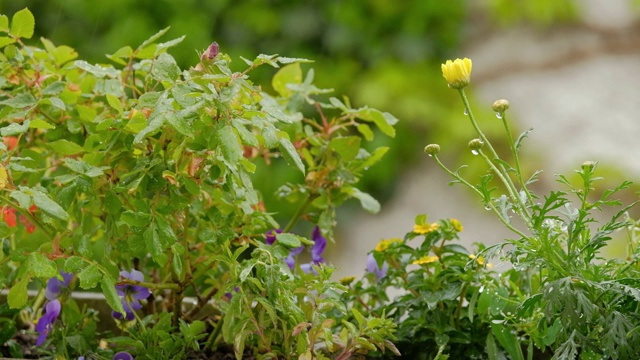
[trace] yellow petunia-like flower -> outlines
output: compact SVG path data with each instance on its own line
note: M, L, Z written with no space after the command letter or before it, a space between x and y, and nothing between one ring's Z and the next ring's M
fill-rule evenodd
M392 243L400 243L403 241L399 238L392 238L388 239L382 240L376 245L375 250L379 252L385 251Z
M412 262L412 264L420 265L427 264L435 262L439 260L439 257L437 256L424 256Z
M472 67L472 62L469 58L459 59L454 60L448 60L443 64L441 66L443 75L447 82L450 87L456 89L460 89L466 86L470 83L470 78Z
M414 225L413 233L414 232L418 234L427 234L431 232L435 231L439 229L439 224L435 223L431 224L417 225Z

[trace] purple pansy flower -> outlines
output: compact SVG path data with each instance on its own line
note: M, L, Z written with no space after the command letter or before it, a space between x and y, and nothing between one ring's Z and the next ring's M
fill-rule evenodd
M48 300L52 301L58 298L62 290L63 289L68 288L73 278L73 274L64 272L60 272L61 276L62 276L63 280L61 280L56 277L50 278L47 283L45 290L45 296Z
M382 267L379 267L377 262L372 253L371 255L371 252L368 256L366 264L366 271L369 273L373 273L375 276L377 280L379 280L386 276L389 267L387 263L383 261Z
M36 344L36 346L41 346L45 342L48 335L53 327L52 325L58 317L60 313L61 309L61 305L58 300L54 300L49 302L45 306L45 313L38 321L36 326L36 330L39 334Z
M132 355L125 351L121 351L121 352L116 353L112 359L113 360L133 360L134 358Z
M116 291L121 298L123 307L125 311L125 318L128 320L135 318L134 312L142 308L140 300L147 299L151 294L150 290L144 286L129 284L124 285L116 285ZM141 282L144 281L144 274L141 272L134 269L129 272L122 270L119 275L123 278ZM112 316L119 319L123 318L123 314L113 311Z

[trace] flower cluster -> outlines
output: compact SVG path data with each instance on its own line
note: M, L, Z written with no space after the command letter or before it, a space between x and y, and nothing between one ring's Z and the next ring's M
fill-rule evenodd
M439 225L438 223L435 223L431 224L418 224L414 225L414 227L413 231L414 233L422 235L427 234L438 230L440 226Z
M44 306L45 313L38 321L36 325L36 330L39 334L36 343L37 346L41 346L45 342L47 337L53 328L53 324L57 319L61 311L61 304L58 299L61 294L63 289L68 288L73 278L73 274L62 272L61 271L62 281L56 277L50 278L47 282L45 290L45 298L50 301Z

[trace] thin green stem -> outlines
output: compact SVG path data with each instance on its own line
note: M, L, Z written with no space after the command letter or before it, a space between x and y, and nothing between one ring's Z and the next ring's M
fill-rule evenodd
M512 201L518 205L519 209L518 213L522 216L525 223L529 226L531 222L531 217L526 206L522 201L518 195L517 197L518 191L509 176L507 171L502 164L498 164L502 174L507 176L500 176L505 186L512 195ZM489 150L491 156L495 159L501 159L484 133L483 133L474 117L470 104L463 89L458 89L459 93L465 106L466 112L475 130L480 138ZM492 160L486 160L492 167L496 168Z
M432 156L438 165L447 173L455 179L472 190L478 195L484 199L483 193L463 178L446 167L435 154ZM503 217L499 211L491 201L488 201L486 205L491 209L505 226L510 230L525 239L530 239L529 237L519 230L511 225L507 219Z
M508 123L506 115L504 112L499 113L506 131L511 151L514 158L515 168L518 180L522 188L525 193L530 204L534 203L533 197L530 191L529 191L523 178L520 164L518 150L512 136L511 130Z
M160 284L149 282L143 281L139 281L128 279L122 279L118 281L118 284L133 285L142 286L151 289L161 289L180 290L180 284L170 283L164 283Z
M289 222L285 227L282 232L285 233L292 231L291 230L295 225L299 219L304 213L309 205L315 200L317 196L313 195L309 195L309 196L303 204L299 207L294 215Z

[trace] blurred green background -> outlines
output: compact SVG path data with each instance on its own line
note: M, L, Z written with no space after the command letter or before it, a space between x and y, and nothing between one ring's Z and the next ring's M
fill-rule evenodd
M417 0L392 1L388 0L352 1L338 0L310 1L279 0L215 0L119 0L99 1L77 0L0 0L0 13L10 15L26 6L34 13L36 20L36 35L31 41L35 45L40 37L48 38L57 45L68 45L79 51L79 58L92 62L110 62L105 56L127 45L136 46L153 34L168 26L172 27L162 41L186 35L185 41L170 51L182 67L192 66L198 62L198 51L202 51L213 41L218 41L222 51L230 54L238 70L245 67L239 56L251 59L261 53L313 59L315 63L307 67L314 67L318 87L335 89L333 96L347 95L355 107L367 105L394 114L400 121L395 139L376 136L376 145L391 146L391 150L382 162L371 169L361 188L383 201L391 197L397 187L398 175L415 163L427 143L452 138L468 139L471 135L469 126L448 120L459 117L460 108L456 92L448 90L440 72L440 64L449 58L464 57L460 49L468 29L465 25L479 16L487 18L498 28L526 22L535 26L546 26L561 21L571 21L576 13L572 2L565 0L542 0L532 1L506 0L468 1ZM296 174L275 166L261 183L267 201L279 185ZM270 73L256 72L256 83L267 84ZM453 158L467 156L464 148L446 155ZM286 218L288 211L285 205L279 212Z

